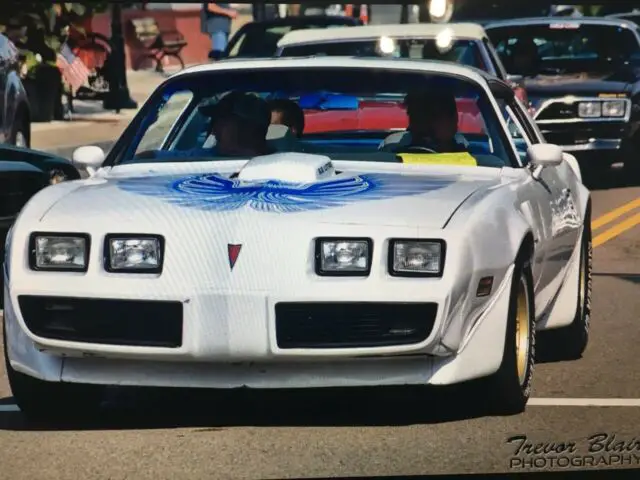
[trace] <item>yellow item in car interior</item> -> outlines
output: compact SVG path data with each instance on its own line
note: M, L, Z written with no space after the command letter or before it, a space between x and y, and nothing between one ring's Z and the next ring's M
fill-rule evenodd
M437 153L433 154L427 153L404 153L396 155L402 160L402 163L420 165L443 165L466 166L477 166L477 161L473 156L466 152L457 152L455 153Z

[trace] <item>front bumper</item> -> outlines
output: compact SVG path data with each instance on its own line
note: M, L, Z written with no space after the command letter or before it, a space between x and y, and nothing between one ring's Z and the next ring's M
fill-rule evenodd
M111 345L38 336L28 326L17 294L5 286L5 317L9 358L14 369L43 380L118 385L226 388L246 386L257 388L291 388L417 384L449 384L489 375L498 369L502 359L512 271L510 269L481 314L476 320L456 352L443 352L441 343L446 316L460 314L459 310L450 308L448 292L435 287L426 295L424 287L419 299L407 286L390 286L382 293L346 292L342 294L334 286L318 290L313 297L302 294L294 297L271 296L261 292L195 292L180 301L183 307L182 342L175 348L153 346ZM301 301L331 302L356 300L370 302L429 302L439 304L432 328L424 340L407 344L362 347L284 348L277 335L276 306L280 302Z
M608 166L616 163L625 161L626 154L631 143L631 125L621 122L607 122L553 123L549 124L542 121L538 125L547 142L559 145L565 152L573 154L580 162L586 162L590 165L594 164Z

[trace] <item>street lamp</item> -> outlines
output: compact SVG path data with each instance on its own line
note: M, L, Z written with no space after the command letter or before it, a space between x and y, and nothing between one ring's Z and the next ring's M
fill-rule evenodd
M109 91L105 97L103 103L103 107L107 110L114 110L119 113L123 109L136 109L138 105L131 97L128 87L126 73L125 45L122 25L121 6L118 2L111 4L111 52L108 59L109 65L107 72L109 87Z

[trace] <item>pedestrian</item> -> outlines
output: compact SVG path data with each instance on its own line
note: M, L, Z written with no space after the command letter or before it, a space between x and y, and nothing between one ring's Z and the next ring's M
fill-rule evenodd
M201 14L201 28L202 32L210 36L212 44L211 50L208 56L211 60L216 60L220 59L227 46L231 27L232 20L237 17L237 11L231 8L230 3L203 3Z

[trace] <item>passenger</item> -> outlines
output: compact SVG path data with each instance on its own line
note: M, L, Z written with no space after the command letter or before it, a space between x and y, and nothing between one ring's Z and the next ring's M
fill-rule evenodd
M284 125L288 127L298 138L302 137L305 125L305 121L304 112L296 102L288 99L275 99L270 102L271 112L271 124Z
M400 150L426 148L437 153L466 152L468 147L460 141L458 134L458 114L455 95L440 89L411 92L405 97L405 103L409 120L410 141L400 147Z

